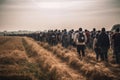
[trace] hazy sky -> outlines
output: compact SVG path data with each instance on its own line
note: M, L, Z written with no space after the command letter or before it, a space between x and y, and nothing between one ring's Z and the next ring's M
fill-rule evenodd
M115 24L120 23L120 0L0 0L0 31L7 30L39 30L58 29L65 29L63 28L70 29L79 29L77 28L82 27L85 29L90 29L90 30L94 27L96 27L98 29L100 29L102 27L106 27L107 29L111 29L111 26Z

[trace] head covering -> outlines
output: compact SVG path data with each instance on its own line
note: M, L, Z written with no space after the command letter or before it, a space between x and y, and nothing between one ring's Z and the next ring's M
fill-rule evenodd
M101 28L103 29L100 31L105 32L105 28Z

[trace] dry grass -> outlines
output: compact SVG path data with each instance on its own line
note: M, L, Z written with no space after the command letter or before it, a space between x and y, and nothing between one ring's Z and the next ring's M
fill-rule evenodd
M39 54L38 58L39 57L37 60L39 64L40 68L41 66L44 72L45 70L46 74L48 74L50 77L50 79L57 80L62 80L63 77L61 76L66 76L68 75L64 74L64 70L61 69L61 67L59 67L56 65L57 63L52 57L50 54L51 53L49 53L42 48L38 47L39 46L35 43L28 40L24 40L27 42L26 45L28 44L28 46L32 46L31 45L33 46L31 47L29 47L31 51L32 52L36 51L36 54ZM70 75L68 78L71 80ZM67 80L67 76L66 79L64 80ZM31 44L35 44L33 45Z
M87 59L82 60L84 61L79 60L77 53L75 51L77 50L73 49L74 50L63 49L63 47L59 45L57 46L53 46L53 47L49 45L46 43L44 44L46 45L42 45L45 43L38 43L46 49L50 51L62 60L66 62L73 68L77 70L82 73L83 73L83 75L87 77L91 80L97 80L95 79L100 80L111 80L115 79L115 75L113 73L109 68L104 65L104 63L96 63L96 61L93 65L92 61L90 64L91 59L90 61L91 58L93 62L95 59L94 57L96 56L93 54L89 54L87 55ZM89 62L88 60L89 58Z
M110 67L112 68L111 70L108 64L106 67L105 63L96 63L95 60L95 55L92 53L93 52L88 50L86 51L93 54L87 54L87 56L88 57L81 61L78 56L75 48L71 47L70 47L67 49L64 48L59 44L56 46L51 47L51 46L46 43L39 43L40 45L37 44L33 39L25 37L24 38L20 37L0 37L0 79L8 80L87 80L84 78L87 78L89 80L119 80L118 73L115 74L114 70L115 71L117 72L120 71L118 66L116 66L117 69Z
M0 59L0 64L2 64L6 65L4 64L9 65L7 64L11 65L18 64L23 64L27 61L27 57L23 51L15 50L14 51L8 54L1 54Z
M71 72L67 70L69 69L64 68L63 65L62 65L54 58L52 53L48 52L48 51L41 47L35 42L31 40L29 40L25 38L24 40L25 46L26 44L29 49L30 47L31 52L37 52L35 54L39 55L38 56L37 58L36 56L37 61L39 64L39 65L45 73L49 75L50 79L51 80L80 80L78 77L78 79L75 77L71 75L72 74L68 72ZM47 45L46 47L48 47L50 49Z
M36 63L29 62L31 61L26 54L22 41L22 38L18 37L0 37L1 41L0 39L0 80L38 80L42 79L43 80L48 80L43 78L46 76L41 72L41 71L38 64Z
M0 42L4 42L0 45L0 53L4 52L7 51L5 52L10 52L14 50L17 50L24 51L24 46L23 48L22 42L20 38L21 37L0 37L2 40L0 40ZM5 42L4 40L5 38Z

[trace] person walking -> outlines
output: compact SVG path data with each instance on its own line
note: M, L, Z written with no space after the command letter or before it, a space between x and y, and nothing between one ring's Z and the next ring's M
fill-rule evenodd
M101 32L98 38L98 46L99 46L101 51L100 56L101 54L101 60L104 61L108 62L108 49L110 48L110 44L109 37L106 32L105 28L102 28Z
M120 35L119 30L120 32L119 28L117 28L115 33L112 37L113 43L115 45L113 45L115 57L116 59L116 63L119 64L120 64Z
M96 60L99 61L100 55L100 51L101 53L100 47L98 45L98 38L100 34L100 31L98 31L95 38L94 37L93 44L93 48L96 54Z
M85 47L87 39L86 35L83 33L82 28L79 28L79 30L77 34L76 32L76 37L75 41L77 46L77 51L81 59L83 59L84 56L85 58ZM82 53L82 54L81 55L81 53Z

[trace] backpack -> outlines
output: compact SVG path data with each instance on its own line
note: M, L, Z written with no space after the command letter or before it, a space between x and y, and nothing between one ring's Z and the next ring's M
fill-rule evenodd
M80 33L79 32L78 41L79 42L85 42L85 35L82 33L84 32Z

